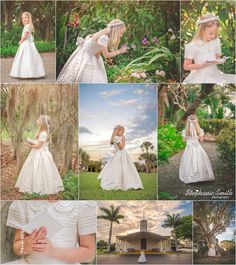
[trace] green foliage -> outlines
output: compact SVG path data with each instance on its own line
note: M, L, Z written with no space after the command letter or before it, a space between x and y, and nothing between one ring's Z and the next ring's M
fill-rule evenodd
M184 216L181 218L181 222L177 227L175 231L176 233L177 238L189 239L192 240L192 216L190 215L188 216Z
M63 178L63 182L65 190L62 193L63 199L66 200L78 200L78 175L71 171L68 171L66 175Z
M170 194L167 192L159 192L159 194L158 199L161 200L176 200L176 196L174 196Z
M176 0L167 3L156 1L129 1L120 3L114 0L106 2L97 1L63 2L58 2L57 31L57 75L76 47L76 39L78 35L84 38L88 35L99 31L105 28L107 24L114 18L118 18L124 21L126 25L126 31L122 37L120 45L126 44L129 48L127 54L120 55L113 58L105 60L105 64L109 82L152 82L172 80L179 80L179 74L178 66L179 56L179 14L178 16L179 4ZM78 23L76 26L66 23L69 15L69 22L75 22L78 16ZM131 75L137 73L145 73L140 77L136 78ZM156 70L164 72L165 76L157 75ZM148 43L141 43L145 36Z
M55 52L55 43L54 41L48 42L38 41L36 42L35 43L36 47L40 53L49 52ZM0 50L1 57L11 57L15 56L16 52L19 47L18 43L17 45L2 46Z
M160 164L164 162L168 162L168 159L174 154L185 147L185 145L182 140L182 138L180 134L177 130L174 125L170 124L165 125L158 128L158 163Z
M233 123L228 126L228 127L221 130L219 135L217 138L217 146L219 153L220 151L220 156L230 167L234 169L235 167L235 123Z
M205 133L208 133L206 132L213 134L217 136L220 132L222 129L226 129L230 127L234 126L234 120L230 119L200 119L199 122L200 127L204 130Z
M156 173L140 173L140 175L144 188L143 190L129 190L129 192L125 191L117 190L105 191L100 188L100 182L97 178L99 173L93 172L80 172L80 191L79 198L82 200L136 200L140 200L145 199L155 200L157 196L156 195Z

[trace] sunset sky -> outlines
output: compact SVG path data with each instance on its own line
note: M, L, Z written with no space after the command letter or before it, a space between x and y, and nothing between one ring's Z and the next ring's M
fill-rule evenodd
M120 206L120 213L126 217L120 220L120 224L113 224L113 231L112 242L115 243L115 236L139 231L140 220L142 219L144 214L145 218L148 222L148 231L159 234L163 236L169 236L172 229L166 228L162 228L161 226L166 217L167 214L181 214L179 216L192 215L192 202L188 201L124 201L98 201L98 207L108 207L113 204L116 207ZM99 219L98 220L97 234L98 240L108 240L109 228L109 222L105 220ZM98 215L100 215L102 211L98 210Z
M141 150L140 145L145 141L151 141L156 148L156 126L157 122L156 117L156 84L80 84L80 89L79 106L80 110L79 125L80 125L79 138L80 147L90 155L90 159L93 160L107 159L112 156L112 148L109 143L110 138L114 127L118 124L120 124L124 126L126 130L125 134L126 138L126 149L129 153L134 161L137 161Z

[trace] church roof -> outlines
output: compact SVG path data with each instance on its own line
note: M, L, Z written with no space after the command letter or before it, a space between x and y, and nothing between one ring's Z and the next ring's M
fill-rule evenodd
M133 241L139 239L147 239L151 240L158 241L164 240L169 238L169 236L162 236L158 234L150 232L144 231L138 231L140 232L136 232L128 234L124 236L116 236L118 239L125 240Z

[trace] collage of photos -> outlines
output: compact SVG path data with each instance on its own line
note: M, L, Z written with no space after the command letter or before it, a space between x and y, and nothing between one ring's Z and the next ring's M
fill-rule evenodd
M207 264L235 264L236 216L235 202L236 96L236 57L235 52L236 0L130 0L1 0L1 32L0 63L1 81L0 88L1 110L1 162L0 166L1 230L0 264L186 264L190 265Z

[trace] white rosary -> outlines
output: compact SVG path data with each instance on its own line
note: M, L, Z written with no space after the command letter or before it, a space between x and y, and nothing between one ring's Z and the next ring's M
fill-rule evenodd
M20 233L20 254L22 259L23 259L24 251L24 232L21 228Z

